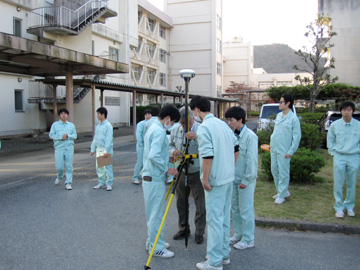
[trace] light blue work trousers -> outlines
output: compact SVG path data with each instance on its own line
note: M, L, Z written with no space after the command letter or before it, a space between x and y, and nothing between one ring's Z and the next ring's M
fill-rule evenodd
M96 160L96 162L96 172L98 176L98 183L103 186L104 185L106 184L112 186L113 182L113 164L106 166L100 167L99 168ZM104 153L104 151L100 151L96 150L96 157L102 156ZM113 159L113 153L110 153L112 156Z
M136 147L137 155L137 160L136 164L134 168L134 174L132 178L134 180L138 180L141 171L143 167L143 158L144 148L142 145L141 147L137 145Z
M333 163L334 186L333 193L334 191L335 202L334 209L337 211L341 211L350 209L353 210L355 203L356 182L357 182L360 160L360 154L346 155L336 153L334 154ZM343 202L343 188L345 181L345 174L346 176L346 198Z
M271 171L277 191L279 198L285 198L287 194L290 178L290 162L291 158L285 158L285 154L283 153L278 153L271 151Z
M209 264L216 267L222 265L222 260L229 258L229 256L231 249L229 245L230 239L230 221L231 201L231 197L233 185L233 181L226 184L218 186L213 186L212 191L205 191L206 216L207 228L207 255Z
M254 206L254 194L256 183L256 181L248 184L245 189L239 189L239 184L233 184L232 203L231 202L233 227L235 231L235 238L239 239L243 242L247 244L254 243L255 221Z
M55 164L57 172L57 177L60 181L63 177L64 173L64 164L65 166L65 171L66 179L65 184L72 184L73 172L73 165L74 147L68 146L67 149L55 149Z
M144 196L146 216L147 222L148 233L148 237L146 242L146 246L149 247L149 255L153 246L163 218L165 211L165 194L166 196L165 187L165 181L153 178L151 182L147 181L142 181L143 192ZM165 222L159 237L155 248L155 252L160 251L165 248L164 232L165 226Z

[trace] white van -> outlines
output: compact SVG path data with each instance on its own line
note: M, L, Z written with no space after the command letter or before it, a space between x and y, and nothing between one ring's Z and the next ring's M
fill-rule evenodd
M268 119L270 116L274 116L274 119L279 112L281 112L279 109L279 103L272 103L268 104L263 104L261 109L258 121L257 130L258 131L265 129L272 120ZM296 110L294 105L292 109L292 110L295 115L296 115Z

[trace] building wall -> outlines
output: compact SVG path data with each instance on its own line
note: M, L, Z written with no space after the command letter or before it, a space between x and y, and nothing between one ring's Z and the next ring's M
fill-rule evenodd
M360 22L359 18L360 10L360 2L352 0L340 0L336 1L328 0L319 0L319 13L328 14L332 19L333 31L338 34L330 40L336 45L330 50L331 56L335 58L335 69L331 70L330 75L339 77L339 82L347 83L356 86L360 86L360 54L359 50L360 46Z
M222 85L221 78L217 78L216 71L216 61L222 62L222 53L216 54L216 43L218 38L222 43L221 31L218 33L216 29L216 14L222 15L222 1L218 0L199 1L181 0L167 0L165 12L172 18L174 27L171 34L171 90L175 91L177 86L181 86L184 90L184 80L180 78L179 71L183 69L192 69L196 72L196 76L190 81L190 93L208 96L217 96L217 84Z

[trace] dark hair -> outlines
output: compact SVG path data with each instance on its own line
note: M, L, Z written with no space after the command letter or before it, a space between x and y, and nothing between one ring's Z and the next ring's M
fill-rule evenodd
M225 114L225 118L230 119L228 118L233 118L237 120L238 122L241 118L242 120L242 124L245 124L245 120L246 116L245 110L243 109L239 106L235 106L228 109Z
M154 106L151 108L151 112L150 112L152 116L158 116L160 111L159 107L158 106Z
M61 113L64 112L68 115L69 115L69 111L65 108L60 108L62 109L58 110L58 115L59 117Z
M151 110L149 109L144 110L144 114L143 112L144 115L149 114L151 114Z
M294 99L292 95L288 93L286 93L281 96L284 100L285 101L284 105L285 104L288 102L290 102L289 107L291 109L293 107Z
M104 107L99 107L96 112L101 113L99 114L104 114L105 116L105 120L107 117L108 112L107 109Z
M354 113L355 109L355 106L353 102L349 101L346 101L342 103L340 107L340 111L349 107L351 107Z
M211 106L210 100L205 97L199 96L194 96L190 102L190 106L191 110L194 110L196 106L201 112L210 112Z
M174 106L170 104L165 106L160 110L159 117L159 119L162 120L166 117L169 116L171 121L179 122L180 118L180 114L178 109Z

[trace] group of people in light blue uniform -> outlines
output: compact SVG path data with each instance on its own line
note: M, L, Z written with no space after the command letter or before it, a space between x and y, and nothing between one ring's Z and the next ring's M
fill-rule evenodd
M97 117L100 122L96 127L95 131L95 135L91 144L91 148L90 153L91 157L95 152L97 157L103 156L106 157L109 155L113 156L113 128L111 124L107 119L107 113L108 115L107 108L101 107L97 109ZM96 171L98 178L98 184L92 188L97 189L105 189L105 187L107 191L112 191L113 177L113 164L101 167L98 166L98 162L96 160Z
M207 249L206 260L196 264L196 267L201 270L212 269L222 270L224 265L230 264L230 221L231 199L233 188L233 184L235 173L235 164L238 153L239 155L238 142L233 132L226 123L215 117L210 111L211 106L210 102L207 98L199 96L194 96L190 103L190 107L196 117L200 117L202 124L198 127L197 138L199 149L200 175L205 192L206 218L207 226Z
M291 110L294 100L291 94L283 94L280 100L279 108L282 112L278 113L275 120L274 130L270 138L271 154L271 171L277 192L273 197L276 204L280 204L284 203L286 198L290 196L290 192L288 190L290 178L290 162L291 158L298 148L301 137L301 131L299 119Z
M169 156L169 143L166 133L166 129L170 128L174 123L179 121L180 117L178 109L172 105L167 105L162 108L157 119L154 119L153 124L149 126L144 138L144 154L143 158L142 183L148 232L148 237L146 241L146 249L150 253L153 248L160 225L165 212L165 182L168 174L174 175L178 174L175 168L168 168ZM173 257L174 253L168 250L169 246L164 239L164 235L165 223L154 249L153 256L167 258Z
M346 211L348 216L353 217L355 216L354 208L355 204L356 185L360 162L360 122L352 117L355 110L355 104L349 101L345 101L340 107L342 118L336 121L331 124L327 134L327 145L329 154L333 157L333 164L334 186L333 192L335 200L334 208L336 217L341 219L344 218L344 211ZM345 174L346 176L346 199L343 201L343 188L345 181Z
M74 141L77 137L76 129L73 123L66 121L68 120L69 112L66 108L62 108L58 111L58 115L60 119L59 121L53 123L50 130L49 137L54 141L55 155L55 164L57 173L57 177L54 184L59 184L63 177L64 171L64 163L65 165L65 174L66 176L65 187L68 191L72 189L73 171L74 144Z
M235 233L230 239L230 245L237 249L244 249L254 247L255 220L254 203L254 195L256 184L258 165L258 138L255 133L246 127L246 112L240 107L236 106L230 108L226 111L225 116L231 129L234 131L238 141L239 147L239 155L235 167L235 177L234 181L231 205L233 226Z
M134 174L132 178L132 182L137 185L140 184L139 177L140 177L140 173L143 167L143 161L144 141L144 128L146 121L150 119L152 117L151 112L152 111L148 109L144 111L144 120L141 121L137 124L136 129L136 140L137 140L136 144L137 160L136 164L134 168Z

